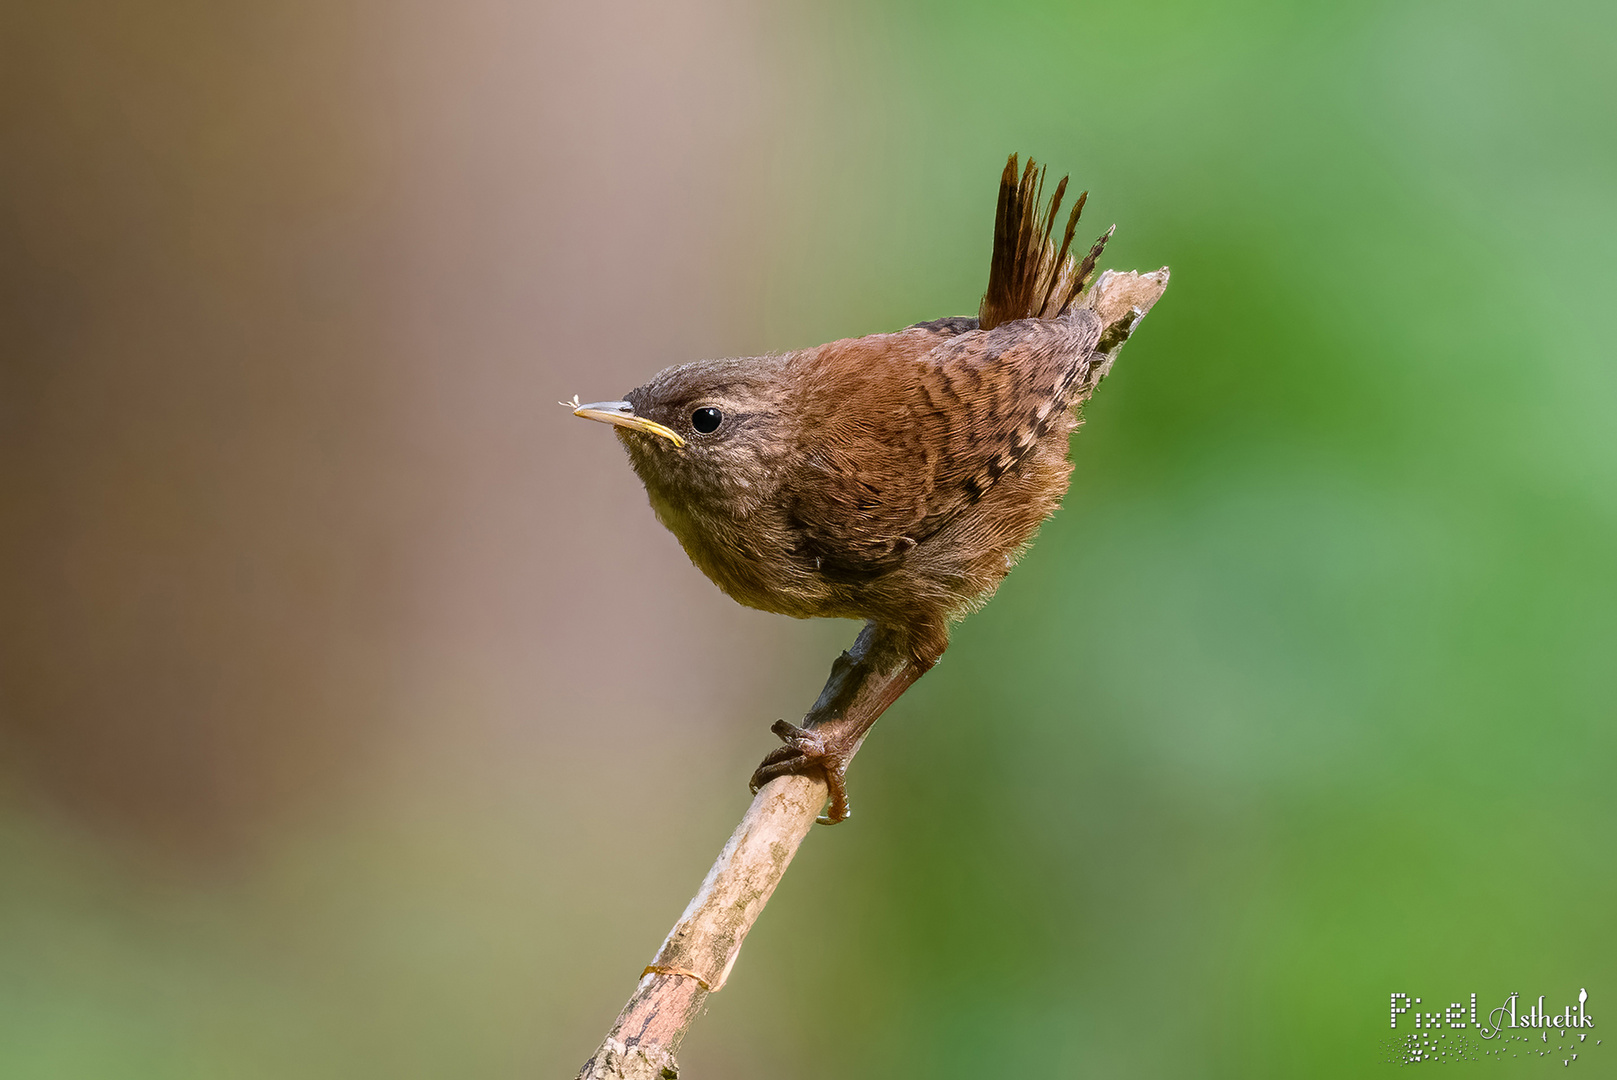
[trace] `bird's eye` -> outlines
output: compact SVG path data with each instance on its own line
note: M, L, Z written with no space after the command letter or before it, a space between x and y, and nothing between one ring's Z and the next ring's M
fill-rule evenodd
M719 409L712 407L703 407L695 410L692 415L691 420L693 429L700 434L710 434L717 430L723 421L723 413Z

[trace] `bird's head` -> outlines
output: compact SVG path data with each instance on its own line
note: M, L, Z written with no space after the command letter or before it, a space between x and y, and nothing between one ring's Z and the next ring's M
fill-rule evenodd
M783 464L788 458L796 434L785 356L701 361L668 368L618 401L584 404L566 403L576 415L614 425L654 503L664 500L717 509L737 517L744 516L778 489Z

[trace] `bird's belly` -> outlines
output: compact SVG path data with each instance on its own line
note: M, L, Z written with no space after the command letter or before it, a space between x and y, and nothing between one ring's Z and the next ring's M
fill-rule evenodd
M722 515L708 514L671 500L653 497L652 504L658 518L677 538L693 564L736 601L752 608L803 618L839 613L826 610L833 598L832 591L794 551L788 531L754 520L742 523Z

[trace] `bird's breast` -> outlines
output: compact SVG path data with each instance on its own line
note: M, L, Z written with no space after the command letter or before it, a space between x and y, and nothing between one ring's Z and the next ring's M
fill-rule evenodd
M802 618L820 615L826 600L824 585L797 550L784 515L767 505L744 519L675 495L647 491L658 520L674 534L693 563L728 595L746 606Z

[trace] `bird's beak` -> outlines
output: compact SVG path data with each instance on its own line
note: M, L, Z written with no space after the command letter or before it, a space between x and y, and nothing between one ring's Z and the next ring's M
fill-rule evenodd
M677 447L684 448L685 440L673 430L654 421L636 415L631 404L626 401L608 401L573 406L574 415L662 437L669 440Z

